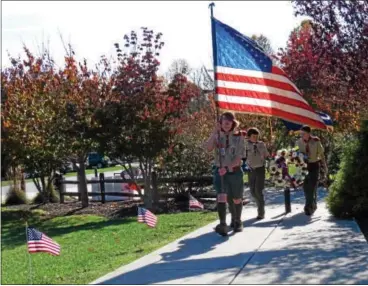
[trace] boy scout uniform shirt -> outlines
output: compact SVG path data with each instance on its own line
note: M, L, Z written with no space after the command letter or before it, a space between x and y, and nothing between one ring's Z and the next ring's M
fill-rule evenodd
M309 163L312 163L320 161L323 157L324 151L324 149L318 137L312 137L312 135L308 142L305 142L301 137L297 142L297 144L300 152L306 154Z
M217 139L215 144L215 164L218 168L220 166L219 157L219 151L220 153L223 167L230 166L237 157L239 158L239 167L241 163L241 159L244 155L244 136L243 132L239 131L233 131L226 134L220 131L220 140ZM229 171L232 172L231 168Z
M262 167L265 165L265 158L269 156L269 153L264 142L260 141L254 143L248 140L245 142L246 152L247 164L253 169L257 168Z

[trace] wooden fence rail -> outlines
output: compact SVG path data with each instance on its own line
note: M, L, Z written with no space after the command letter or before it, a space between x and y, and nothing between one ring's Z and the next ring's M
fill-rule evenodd
M178 195L174 193L158 193L159 185L166 184L189 184L189 191L193 186L200 185L208 186L213 184L213 176L197 177L164 178L158 178L156 173L152 171L152 189L153 201L156 202L161 198L172 198ZM100 184L100 192L88 192L88 196L101 196L101 202L106 203L106 195L112 196L131 197L138 197L142 199L143 195L135 194L124 192L106 192L106 184L113 183L135 183L144 188L144 180L142 179L133 180L121 178L122 179L105 179L104 173L99 173L99 180L87 180L87 184ZM79 180L66 180L62 177L56 181L56 186L59 190L60 196L60 203L64 203L65 199L65 196L74 196L78 197L78 200L81 200L81 196L79 192L66 192L66 184L75 185L79 185ZM194 194L194 197L201 198L216 198L216 194L213 192L202 192L200 193Z
M213 182L213 176L197 177L167 178L157 178L156 172L152 172L152 195L153 202L158 202L160 197L168 199L176 197L179 194L171 193L159 193L158 188L160 184L174 183L179 184L189 183L189 191L193 184L211 186ZM100 192L88 192L88 196L101 196L101 202L105 203L106 199L106 195L114 196L129 197L133 198L135 197L142 198L143 195L129 193L127 192L106 192L105 185L107 183L136 183L144 187L144 183L142 179L135 180L119 179L105 179L104 173L100 173L99 180L87 180L87 184L100 184ZM65 196L77 196L79 201L81 199L80 193L70 192L66 192L66 184L78 184L78 181L70 180L65 180L62 176L61 179L57 180L56 185L59 190L60 196L60 203L64 203L65 199ZM291 208L290 189L285 187L284 192L285 212L287 213L291 212ZM202 192L204 191L193 194L194 198L211 199L218 197L215 192Z

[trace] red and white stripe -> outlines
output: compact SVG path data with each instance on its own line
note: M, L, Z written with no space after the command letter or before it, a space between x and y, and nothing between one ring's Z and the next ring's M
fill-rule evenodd
M201 203L196 199L192 196L191 195L189 202L189 208L195 208L204 209L204 207L202 203Z
M306 102L298 88L289 80L284 72L280 68L273 66L272 73L267 73L259 71L245 70L218 66L215 73L216 87L216 101L219 108L223 110L228 110L241 113L248 113L279 117L285 120L301 124L307 124L314 128L323 129L327 129L319 115L315 113L311 106Z
M153 213L148 210L147 209L145 216L145 221L147 225L151 227L155 227L157 222L157 218Z
M145 223L149 226L151 227L155 227L157 223L157 218L153 213L146 209L140 208L138 212L138 222Z
M42 234L42 236L41 240L32 240L28 241L28 252L31 253L42 252L46 252L55 255L60 255L60 245L58 244L48 237L46 235Z

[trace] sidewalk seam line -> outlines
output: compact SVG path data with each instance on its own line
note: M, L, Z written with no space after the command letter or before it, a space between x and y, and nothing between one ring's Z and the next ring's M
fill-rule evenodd
M276 226L271 231L261 244L260 244L258 248L256 248L253 254L249 257L245 263L236 274L232 280L230 281L228 285L231 285L242 271L244 269L254 256L264 244L267 240L280 224L284 219L287 215L287 213L282 217L284 218L280 219Z

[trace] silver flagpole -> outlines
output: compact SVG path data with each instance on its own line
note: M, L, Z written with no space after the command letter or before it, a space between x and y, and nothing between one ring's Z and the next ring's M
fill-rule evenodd
M217 64L217 54L216 39L216 35L214 22L213 11L213 7L216 5L213 2L209 4L209 6L211 13L211 24L212 40L213 60L214 81L215 85L214 95L216 99L216 92L217 82L216 77L217 67L216 62ZM219 122L220 117L219 112L218 106L216 103L216 127ZM222 167L222 160L220 146L216 146L218 147L218 152L219 158L220 170ZM221 177L221 192L224 193L224 180L223 176L219 176ZM220 143L220 132L218 129L218 142L216 143Z

